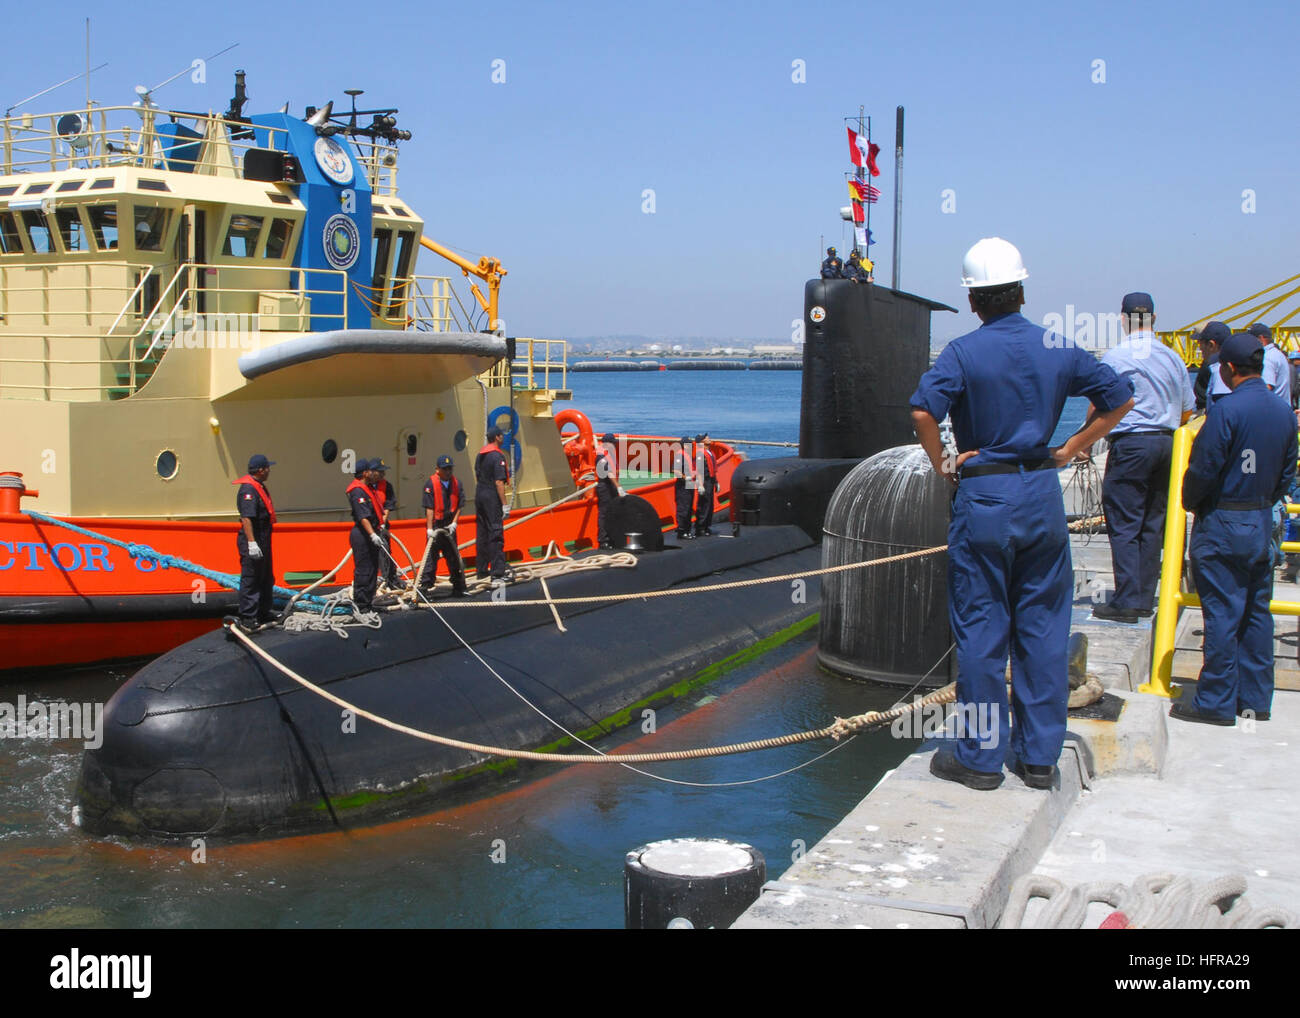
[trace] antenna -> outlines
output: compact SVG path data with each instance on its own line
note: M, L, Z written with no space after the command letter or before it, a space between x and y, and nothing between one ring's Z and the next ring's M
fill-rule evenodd
M31 101L47 94L88 74L108 66L108 61L88 71L81 72L41 91L17 102L5 110L7 118L14 110Z
M151 88L141 85L137 85L134 90L139 98L136 104L142 108L153 107L152 98L152 93L193 70L193 62L182 69ZM210 61L238 46L238 42L230 45L206 58L206 61Z

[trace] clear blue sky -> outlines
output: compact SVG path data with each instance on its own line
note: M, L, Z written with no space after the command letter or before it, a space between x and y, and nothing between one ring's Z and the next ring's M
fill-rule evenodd
M240 46L211 62L206 86L181 78L156 97L177 107L225 109L235 67L248 71L249 112L345 101L344 88L365 88L364 102L400 106L399 124L415 134L403 147L400 184L432 236L459 249L499 256L509 270L501 305L511 334L565 337L625 334L786 339L802 310L802 284L818 268L820 235L846 252L848 238L839 217L849 159L842 119L865 105L881 148L882 199L872 216L879 279L889 282L895 105L907 108L902 288L962 307L960 256L980 236L1000 235L1019 245L1029 270L1027 315L1113 312L1128 289L1150 290L1162 326L1179 326L1296 272L1300 209L1296 188L1297 14L1270 3L927 4L658 3L619 5L577 3L421 4L371 19L364 5L324 2L298 7L240 0L218 6L137 1L126 7L63 7L41 15L41 45L11 46L0 77L1 107L83 68L85 16L92 17L92 63L111 62L92 79L100 103L130 103L136 83L152 85L233 41ZM38 112L79 106L79 81L24 108ZM933 319L936 342L969 330L976 321L967 311ZM943 190L955 191L956 214L941 212ZM506 83L492 83L492 61L505 60ZM655 190L656 214L641 212L645 188ZM1241 211L1246 188L1255 189L1256 213ZM806 83L792 82L794 60L805 61ZM1096 60L1105 61L1105 83L1093 83ZM437 271L427 252L420 271Z

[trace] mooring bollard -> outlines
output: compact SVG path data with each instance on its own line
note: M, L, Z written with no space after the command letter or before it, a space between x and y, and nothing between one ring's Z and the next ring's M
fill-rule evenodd
M766 864L761 852L749 845L718 839L678 838L650 843L628 853L625 860L625 925L626 929L711 928L727 927L756 900L766 879Z

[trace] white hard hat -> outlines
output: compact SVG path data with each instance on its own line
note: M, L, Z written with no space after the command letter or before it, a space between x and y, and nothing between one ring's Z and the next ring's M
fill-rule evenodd
M982 239L969 249L963 258L962 287L979 288L1003 285L1024 280L1028 275L1017 247L1002 239L994 237Z

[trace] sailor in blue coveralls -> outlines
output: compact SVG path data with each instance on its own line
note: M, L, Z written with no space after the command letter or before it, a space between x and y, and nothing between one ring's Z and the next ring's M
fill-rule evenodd
M1171 706L1170 717L1230 727L1238 714L1266 720L1270 717L1274 678L1273 618L1268 608L1272 593L1270 509L1294 483L1298 450L1295 415L1263 382L1264 350L1250 333L1235 333L1221 346L1219 368L1230 394L1215 400L1194 442L1183 481L1182 496L1185 507L1196 514L1188 549L1194 578L1201 599L1204 622L1204 662L1191 704L1178 700Z
M1102 498L1110 544L1115 590L1110 602L1094 606L1093 616L1105 620L1132 623L1152 615L1162 551L1174 430L1191 417L1196 405L1189 374L1181 357L1154 335L1153 299L1145 292L1128 293L1122 300L1121 323L1125 335L1122 343L1107 352L1101 361L1134 386L1134 407L1112 431L1104 478Z
M958 699L978 730L956 734L953 753L935 752L930 765L933 774L980 790L1000 785L1007 744L1006 662L1011 654L1014 727L1010 737L1017 772L1030 787L1051 788L1065 733L1068 695L1067 654L1073 581L1059 470L1106 433L1132 408L1132 386L1088 353L1022 317L1024 267L1017 248L998 237L979 241L964 257L963 282L982 327L948 344L910 399L918 437L937 472L957 486L949 534L949 603L958 664ZM1048 446L1068 396L1086 396L1095 408L1082 429L1058 448ZM948 457L942 445L938 423L950 415L959 455Z
M375 595L383 546L383 541L379 531L382 524L382 506L377 504L373 487L379 477L370 460L362 459L356 463L356 476L346 490L354 525L348 536L354 563L353 600L360 611L370 611Z

